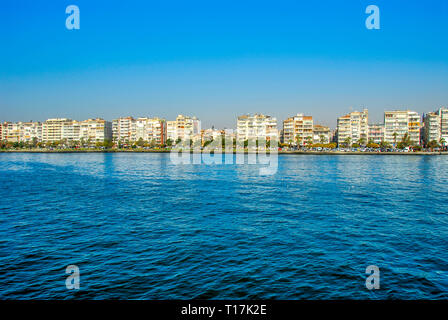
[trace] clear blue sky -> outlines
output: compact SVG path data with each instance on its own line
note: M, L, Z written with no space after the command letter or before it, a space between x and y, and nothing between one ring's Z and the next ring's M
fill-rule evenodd
M362 106L369 107L371 122L382 121L383 111L388 109L409 108L420 112L431 111L448 103L448 1L444 0L377 0L265 1L225 0L190 1L144 0L109 1L81 0L59 1L5 0L0 2L0 121L41 120L51 117L68 117L81 120L91 117L102 117L109 120L121 116L160 116L171 120L178 114L197 115L203 122L203 127L235 127L236 116L245 113L263 112L277 117L280 121L299 112L313 115L318 123L335 126L337 117ZM381 30L366 30L364 9L370 4L378 5L381 11ZM81 29L69 31L65 27L65 7L71 4L79 5L81 15Z

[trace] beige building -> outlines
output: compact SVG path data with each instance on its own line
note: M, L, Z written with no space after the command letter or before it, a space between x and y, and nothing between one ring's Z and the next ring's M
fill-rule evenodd
M237 117L237 140L242 141L250 139L262 139L267 141L274 139L278 141L279 137L279 133L277 127L277 119L268 115L258 114L252 115L245 115Z
M339 146L344 145L346 141L350 140L350 144L362 142L367 143L368 141L369 126L368 125L368 110L364 109L362 112L356 111L350 113L344 116L338 118L337 123L337 142Z
M369 128L368 141L371 142L378 144L382 144L380 143L384 141L384 124L369 124Z
M187 139L196 139L196 138L200 139L201 128L201 124L200 120L195 117L191 117L182 115L178 115L175 121L166 121L167 133L167 139L169 139L175 143L179 139L183 141Z
M298 114L283 121L283 142L288 144L301 145L301 146L306 144L313 143L314 136L313 131L313 120L312 116L305 116L302 114Z
M313 143L318 144L316 143L321 143L326 144L330 143L331 139L331 132L329 127L320 125L314 125L313 130Z
M42 139L42 124L39 122L18 122L17 123L7 122L0 124L0 140L3 140L11 142L23 142L30 143L34 141L40 142Z
M443 108L443 107L436 111L424 114L423 119L424 124L423 135L423 140L425 145L432 141L436 141L439 143L444 141L445 146L448 142L448 108Z
M405 110L407 111L386 111L384 114L384 140L389 143L395 146L400 142L405 134L408 134L412 143L420 145L420 130L421 126L420 121L420 117L418 113L413 111Z
M142 117L138 118L128 117L122 117L112 121L112 130L113 140L116 142L135 142L141 140L148 142L154 142L159 145L165 144L166 140L166 121L163 119Z

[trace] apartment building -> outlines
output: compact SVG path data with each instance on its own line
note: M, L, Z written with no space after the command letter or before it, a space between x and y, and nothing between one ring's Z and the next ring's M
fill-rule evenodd
M369 128L368 123L368 110L364 109L362 112L356 111L350 113L337 119L337 142L339 146L344 145L346 141L350 140L350 144L362 142L367 143L368 141Z
M195 117L191 117L182 115L178 115L175 121L166 121L167 133L167 138L174 142L175 142L179 139L183 141L186 139L193 139L200 138L201 124L200 120Z
M166 121L162 119L158 118L135 118L135 125L131 127L135 129L135 133L132 131L131 137L137 141L141 139L149 142L153 142L159 145L162 145L166 143Z
M313 143L314 136L313 133L313 120L312 116L305 116L302 114L298 114L283 121L283 142L288 144L301 145L301 146L306 144Z
M142 117L138 118L128 117L122 117L112 121L112 130L113 140L116 142L120 141L123 142L134 142L141 139L148 142L154 142L159 145L165 144L167 135L166 130L166 121L163 119Z
M423 141L426 146L430 141L435 141L440 142L441 140L445 142L445 146L448 141L448 108L440 108L439 110L432 112L427 113L423 115L423 125L424 123L423 132Z
M122 142L131 141L135 141L135 136L132 135L135 131L135 122L134 118L130 117L121 117L112 121L112 131L113 141L116 142L120 141Z
M96 142L103 142L106 140L112 140L112 123L100 118L95 119L89 119L82 121L78 122L74 122L73 127L74 127L73 136L76 140L80 141L81 139L85 141Z
M371 142L378 144L381 144L384 140L384 124L369 124L369 130L368 137L368 141Z
M384 141L385 141L395 146L400 142L405 134L408 134L412 143L420 145L420 127L421 129L420 117L418 113L413 111L405 110L407 111L386 111L384 114Z
M252 115L242 115L237 118L237 140L240 141L251 139L278 140L279 134L277 127L277 119L268 115L258 114Z
M313 143L317 144L318 143L328 144L331 140L331 132L329 127L315 124L313 127Z

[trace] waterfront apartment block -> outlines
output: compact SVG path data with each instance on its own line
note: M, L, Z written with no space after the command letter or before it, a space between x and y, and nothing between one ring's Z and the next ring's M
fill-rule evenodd
M375 143L379 145L380 144L384 141L384 124L369 124L368 142L372 142Z
M364 109L362 112L356 111L350 113L337 119L337 142L339 146L356 143L365 144L368 142L368 135L369 131L368 120L368 110Z
M430 141L442 142L445 146L448 141L448 108L440 108L439 110L432 112L427 113L423 115L423 125L424 123L423 132L423 141L426 146Z
M314 125L313 128L313 143L318 144L316 143L326 144L330 143L331 139L331 132L329 127L320 125Z
M0 140L3 140L11 142L24 142L28 143L35 142L40 142L42 139L42 124L39 122L33 122L18 122L17 123L7 122L0 124Z
M314 138L313 129L313 120L312 116L306 116L302 114L298 114L283 121L283 143L293 144L299 146L313 143Z
M201 122L198 118L181 115L178 115L175 121L166 121L167 133L167 139L168 139L175 143L180 140L184 141L187 139L193 139L200 138L201 126Z
M405 110L407 111L386 111L384 114L384 141L389 143L395 146L402 140L405 134L408 134L412 143L420 146L420 127L421 129L420 117L418 113L413 111Z
M252 115L242 115L237 118L237 140L242 141L252 139L260 139L268 141L274 139L278 141L279 137L279 133L277 127L277 119L268 115L258 114Z
M158 145L162 145L166 143L166 138L167 134L166 129L166 121L163 119L142 117L138 118L128 117L123 117L112 120L112 131L113 141L116 142L128 143L142 140L149 143L153 143Z

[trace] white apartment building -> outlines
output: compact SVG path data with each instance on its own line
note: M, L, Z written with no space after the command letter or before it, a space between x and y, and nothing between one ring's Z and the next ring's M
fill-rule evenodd
M372 142L378 144L382 144L380 143L384 141L384 124L369 124L369 131L368 138L369 142Z
M179 139L183 141L188 138L189 139L200 139L201 127L201 121L195 117L191 117L182 115L178 115L175 121L166 121L167 133L167 139L169 139L174 143Z
M305 116L302 114L298 114L283 121L283 142L296 145L304 145L308 143L313 143L314 138L313 129L314 125L312 116Z
M368 141L368 135L369 131L368 120L368 110L364 109L362 112L356 111L350 113L344 116L338 118L337 123L337 142L339 146L343 145L350 138L350 144L357 143L362 139L366 144Z
M445 146L448 142L448 108L443 107L436 111L424 114L423 119L424 125L423 136L423 140L426 146L432 140L439 142L442 140Z
M39 122L18 122L17 123L7 122L0 124L0 140L3 140L11 142L23 142L30 143L35 140L39 142L42 140L42 124Z
M133 142L141 140L148 142L154 142L159 145L166 143L166 121L159 118L152 118L142 117L138 118L128 117L123 117L112 121L112 130L113 140L116 142L120 141L123 142Z
M329 127L320 125L314 125L313 130L313 143L317 144L320 143L326 144L330 143L331 139L331 132Z
M279 133L277 127L277 119L268 115L257 114L252 115L245 115L237 117L237 140L239 141L253 139L258 139L269 140L274 139L278 141L279 137Z
M122 142L131 141L135 141L135 134L133 137L133 132L134 134L136 130L135 127L135 122L134 118L130 117L120 117L122 118L114 119L112 122L112 130L113 140L116 142L120 141Z
M74 135L73 120L65 118L52 118L54 119L49 119L42 123L42 142L51 142L60 141L66 139L70 141L75 139Z
M68 141L66 142L79 141L102 142L112 139L112 127L111 122L99 118L95 119L90 119L82 121L78 121L64 118L58 119L49 119L42 123L42 142Z
M135 133L136 134L132 133L133 138L137 141L141 139L150 142L154 142L159 145L165 144L166 140L166 121L162 119L156 118L136 118L135 121L135 126L132 127L135 128Z
M412 143L420 145L420 130L421 126L420 121L420 117L418 113L413 111L405 110L407 111L386 111L384 114L384 140L389 143L395 146L400 142L405 134L408 134Z

